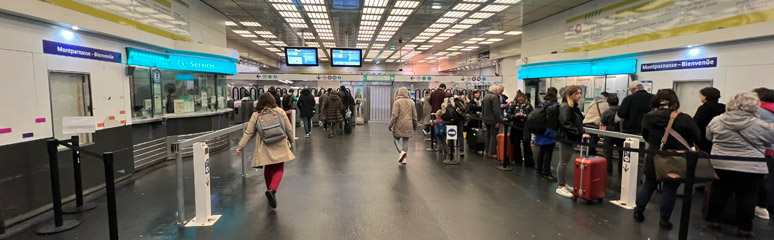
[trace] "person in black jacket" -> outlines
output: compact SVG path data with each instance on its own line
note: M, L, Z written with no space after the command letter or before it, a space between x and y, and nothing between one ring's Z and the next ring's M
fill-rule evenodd
M603 130L609 131L620 132L620 125L618 120L616 119L616 115L619 109L619 98L615 95L611 95L607 97L607 101L609 108L602 113L601 122ZM609 148L604 148L604 155L608 161L607 162L607 170L608 174L613 174L613 149ZM606 136L603 141L604 146L612 146L623 147L624 139ZM622 158L623 156L623 151L618 150L618 156ZM620 166L619 168L619 174L620 172Z
M496 151L497 143L497 136L503 120L502 108L504 107L500 100L500 96L502 93L504 88L500 85L491 85L489 88L489 92L484 98L482 102L482 109L483 121L487 128L487 132L488 136L485 142L486 149L485 150L485 156L497 159Z
M657 93L649 105L656 110L644 115L642 125L642 136L648 142L650 150L660 150L661 140L665 132L669 121L671 113L678 110L680 106L678 97L672 89L661 89ZM647 154L644 167L645 182L637 193L636 206L633 217L636 221L640 222L644 220L644 211L653 193L656 189L659 182L656 178L655 167L652 154ZM673 225L669 220L675 204L677 188L681 183L674 181L663 181L661 207L661 212L659 226L663 229L668 230L672 229ZM700 140L700 132L697 126L691 117L683 113L678 114L673 123L672 130L680 134L687 142L687 144L693 145ZM687 150L686 147L673 137L668 137L666 142L663 147L663 150Z
M714 117L718 116L724 113L726 108L725 104L719 103L720 93L718 89L711 87L700 89L700 96L703 103L697 110L693 117L693 118L701 133L701 138L697 144L698 148L710 154L712 147L712 142L706 138L706 127Z
M300 116L303 121L305 133L305 137L308 138L310 137L311 127L311 120L314 115L315 111L315 104L316 106L315 100L311 93L310 89L305 88L300 91L301 95L298 101L297 106L300 112Z
M509 135L511 144L514 150L514 156L510 156L515 160L515 166L520 166L524 162L525 167L534 167L534 160L530 141L524 137L525 131L525 122L528 114L534 110L533 106L527 102L527 97L521 91L517 91L515 101L511 104L507 110L507 119L516 127L512 127ZM522 145L523 149L523 161L522 159Z
M545 112L545 118L546 130L542 133L535 133L535 145L537 145L539 149L537 157L535 160L536 164L536 174L543 177L544 180L554 181L557 179L551 175L551 165L552 157L556 144L556 131L559 127L558 118L559 105L557 95L557 89L549 86L543 99L545 101L538 104L537 108Z
M352 126L353 122L352 115L354 112L355 101L351 94L346 88L345 86L341 86L339 90L340 95L341 95L343 107L342 112L343 117L344 115L344 122L343 127L345 128L349 128ZM350 113L349 119L346 115L348 109ZM347 131L342 131L343 133Z
M568 86L563 94L563 102L559 108L559 128L557 132L557 140L578 141L585 137L589 137L585 132L582 124L583 116L578 106L579 102L582 97L582 89L575 85ZM574 148L574 144L570 144L563 142L559 142L560 148L560 163L558 164L557 171L558 186L556 190L557 194L568 198L573 196L571 187L566 186L567 166L571 159Z
M641 132L643 115L651 111L650 102L653 97L653 95L647 92L640 81L634 81L630 83L629 91L633 94L632 95L625 97L621 103L617 115L624 120L623 121L622 132L632 134L640 134Z

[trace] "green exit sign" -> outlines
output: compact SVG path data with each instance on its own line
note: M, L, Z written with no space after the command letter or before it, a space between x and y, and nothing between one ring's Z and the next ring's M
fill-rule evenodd
M391 47L390 45L390 50L395 50L395 46L393 44Z

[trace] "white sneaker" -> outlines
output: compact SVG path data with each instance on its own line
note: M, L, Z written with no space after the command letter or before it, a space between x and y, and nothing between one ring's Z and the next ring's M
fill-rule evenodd
M574 189L573 187L565 185L565 187L568 191L572 193Z
M399 155L399 163L404 163L407 153L405 152L401 152Z
M569 198L573 197L573 195L569 190L568 192L567 187L559 187L556 189L556 193L561 196Z
M310 134L306 133L308 134L305 134L305 137L308 138L310 137Z
M422 130L425 136L429 135L429 132L423 129L424 130Z
M766 220L770 219L768 210L765 208L757 207L756 205L755 210L755 215L760 218L762 219L766 219Z
M407 161L407 157L406 159L405 157L401 163L402 165L406 165Z

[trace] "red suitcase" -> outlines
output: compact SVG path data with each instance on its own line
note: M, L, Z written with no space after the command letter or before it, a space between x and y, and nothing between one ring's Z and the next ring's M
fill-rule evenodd
M575 201L579 198L589 201L597 200L601 203L606 194L607 176L607 162L606 158L598 156L588 156L588 146L581 146L580 157L575 160L574 175L573 201ZM586 151L584 155L584 147Z

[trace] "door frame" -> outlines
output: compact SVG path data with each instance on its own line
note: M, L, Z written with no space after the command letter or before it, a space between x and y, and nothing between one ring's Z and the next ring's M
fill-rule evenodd
M93 107L94 103L93 100L91 74L90 72L71 71L63 70L53 70L49 69L47 72L47 77L48 85L50 114L51 124L52 136L55 140L54 124L53 107L53 98L51 88L51 77L52 73L65 74L76 74L88 77L89 88L88 90L89 96L89 105L86 110L90 114L87 116L94 116L94 112ZM89 145L94 143L93 135L92 135L89 142L82 145ZM85 93L85 89L83 89L81 94Z

